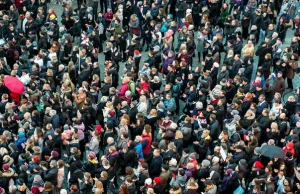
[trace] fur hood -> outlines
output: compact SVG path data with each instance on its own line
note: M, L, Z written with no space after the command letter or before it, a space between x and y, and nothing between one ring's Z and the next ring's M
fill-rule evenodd
M182 192L181 188L175 191L172 189L168 192L171 194L182 194Z
M187 190L197 190L198 188L198 184L196 182L194 186L188 184L187 186Z
M11 168L10 167L7 171L3 171L2 176L8 178L9 178L13 177L14 173L15 173L13 169Z

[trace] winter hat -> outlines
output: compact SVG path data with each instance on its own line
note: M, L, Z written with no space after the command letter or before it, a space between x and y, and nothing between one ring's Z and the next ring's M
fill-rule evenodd
M239 165L246 166L247 166L247 161L245 159L241 159L239 162Z
M145 182L147 185L151 185L152 183L152 179L151 178L147 178L145 181Z
M40 160L40 156L38 155L33 155L32 158L33 162L39 162Z
M239 115L235 115L233 116L235 121L240 121L241 117Z
M255 169L256 168L263 169L264 167L260 161L256 161L254 164Z
M42 181L42 179L40 175L35 175L34 178L34 182L38 182Z
M26 165L25 166L24 164L20 166L20 168L22 171L26 171L28 169Z
M95 159L96 157L96 156L95 152L91 151L90 151L88 155L90 157L88 158Z
M24 180L22 178L18 178L20 179L16 179L18 180L16 181L19 186L20 184L20 186L24 184Z
M291 158L292 157L292 153L288 151L286 154L287 159L288 158Z
M157 104L158 109L164 109L165 108L163 103L161 102Z
M167 171L169 170L169 166L165 164L164 165L163 163L162 168Z
M218 158L220 157L214 156L212 160L213 163L218 163L220 159Z
M3 164L2 167L3 170L5 171L9 170L10 166L9 164Z
M51 156L55 158L59 157L59 153L56 151L52 151L51 154Z
M196 108L198 109L202 109L203 107L203 103L199 101L200 102L196 102Z
M219 63L215 62L214 61L213 65L215 68L219 68Z
M258 154L257 155L261 154L261 150L260 147L257 147L254 149L254 153Z
M184 148L183 151L188 154L190 153L190 149L188 148Z
M135 51L134 49L134 54L136 55L140 55L140 51L136 49Z
M202 165L205 167L209 167L210 165L210 161L206 159L202 161Z
M232 110L232 115L239 115L239 111L235 110Z
M177 160L173 158L169 161L169 165L172 166L177 166Z
M99 133L101 133L102 129L102 127L99 123L99 125L96 125L95 130L96 131Z
M25 137L25 133L23 132L19 132L18 135L19 138L24 138Z
M246 68L241 68L240 67L239 72L244 73L245 69Z
M161 182L161 178L159 177L155 177L153 180L155 184L159 184Z
M186 12L186 14L191 13L193 11L191 9L187 9Z

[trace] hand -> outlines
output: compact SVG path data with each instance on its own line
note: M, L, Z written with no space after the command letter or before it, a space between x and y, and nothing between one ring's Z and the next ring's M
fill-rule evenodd
M48 135L48 139L51 140L52 140L52 136L50 135Z
M197 141L192 142L197 145L198 144L200 143Z
M270 129L268 128L267 127L266 132L270 132Z
M28 174L30 174L30 171L28 170L25 172Z
M82 180L78 178L79 179L77 179L80 184L82 182Z

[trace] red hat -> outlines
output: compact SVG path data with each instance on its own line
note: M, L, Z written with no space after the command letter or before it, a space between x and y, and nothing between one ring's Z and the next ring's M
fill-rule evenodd
M91 151L90 151L88 155L90 157L88 158L95 159L96 157L96 156L95 152Z
M96 125L95 130L99 133L101 133L102 129L102 127L99 123L99 125Z
M5 171L9 170L10 166L9 164L3 164L2 167L3 170Z
M260 161L256 161L254 164L255 169L256 168L263 169L264 167Z
M36 155L32 156L33 163L34 162L39 162L40 160L40 156Z
M134 54L137 55L141 54L140 53L138 50L134 50Z
M152 180L156 183L154 184L159 184L161 182L161 178L160 177L156 177Z

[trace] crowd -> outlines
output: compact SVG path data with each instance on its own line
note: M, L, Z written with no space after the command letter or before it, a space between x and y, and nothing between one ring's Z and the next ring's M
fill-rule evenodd
M297 0L231 0L227 2L220 0L125 0L62 0L0 0L0 194L107 194L224 194L269 194L300 193L300 127L299 90L296 85L300 38L300 14ZM63 9L61 16L57 9Z

